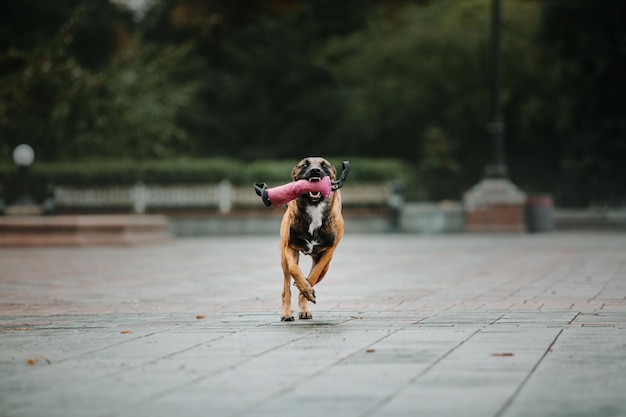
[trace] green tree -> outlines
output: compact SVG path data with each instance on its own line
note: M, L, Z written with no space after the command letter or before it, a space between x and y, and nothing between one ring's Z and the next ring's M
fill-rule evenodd
M364 23L373 0L358 0L273 3L258 0L243 3L226 1L204 2L193 0L165 0L147 16L144 29L147 39L180 42L194 39L211 70L202 76L207 85L201 105L187 115L186 125L198 142L203 154L237 156L245 159L299 157L308 153L325 154L336 151L347 152L345 147L340 149L329 139L339 114L337 85L331 72L316 60L316 55L328 38L347 34Z
M391 15L384 9L372 18L367 29L330 42L325 52L325 61L339 80L343 102L336 141L349 144L349 148L371 154L403 158L424 167L425 150L430 147L419 143L428 137L430 126L440 126L446 131L453 158L458 164L458 171L448 173L459 180L458 191L467 188L478 180L488 159L490 142L485 128L489 117L489 57L488 48L490 1L486 0L438 0L425 5L406 4ZM511 1L505 3L503 13L503 32L505 78L503 95L507 121L515 120L506 136L512 143L507 152L513 166L513 176L523 178L523 172L517 172L519 144L529 140L538 140L534 122L544 109L542 96L549 93L549 88L537 88L545 81L539 68L548 66L533 40L539 26L540 6L533 2ZM447 198L460 198L460 192ZM545 172L546 166L534 167Z
M417 167L417 172L423 194L421 198L426 200L435 201L458 198L462 191L460 188L462 182L460 178L461 171L460 166L455 156L455 150L452 148L450 139L447 136L445 131L435 126L426 128L423 139L421 137L421 157Z
M116 19L120 12L110 2L84 2L76 7L63 25L47 40L38 42L32 49L10 49L2 55L16 64L1 74L0 83L2 98L0 106L0 126L2 134L0 153L7 158L15 144L26 142L34 146L39 158L46 160L59 160L71 158L128 156L138 158L161 157L181 153L193 154L197 149L179 123L180 114L194 105L201 89L201 84L194 75L203 71L205 66L197 58L191 45L175 46L143 43L139 36L132 35L132 27L121 25L124 21L130 25L129 19ZM83 36L98 38L97 26L91 27L87 24L101 7L110 16L101 21L102 34L108 41L101 41L99 53L94 53L87 44L78 42Z
M46 41L57 33L58 29L65 23L75 7L83 0L5 0L0 3L0 52L5 53L13 48L22 51L30 51L39 44ZM2 72L9 70L11 66L7 66L6 56L2 63Z
M604 204L624 204L626 200L626 169L623 164L626 159L626 119L623 113L626 106L626 27L626 3L620 0L602 0L590 2L581 0L545 0L542 29L542 39L552 53L559 58L558 78L560 82L553 105L560 110L554 119L557 128L555 135L561 147L559 168L561 173L558 192L562 200L571 205Z

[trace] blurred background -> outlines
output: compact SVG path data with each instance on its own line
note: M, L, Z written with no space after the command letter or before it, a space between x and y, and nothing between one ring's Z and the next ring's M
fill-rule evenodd
M11 178L16 170L10 155L18 144L29 143L36 153L31 175L35 194L42 200L46 183L85 185L219 181L248 184L254 181L289 181L288 171L298 159L311 154L328 156L338 167L343 159L351 159L353 181L401 178L405 199L419 201L461 200L463 193L480 179L491 152L487 124L490 119L490 0L3 0L0 4L0 166L7 202L14 198ZM503 116L506 124L505 157L512 181L528 193L550 193L561 207L624 206L626 195L626 5L622 0L506 0L502 2Z

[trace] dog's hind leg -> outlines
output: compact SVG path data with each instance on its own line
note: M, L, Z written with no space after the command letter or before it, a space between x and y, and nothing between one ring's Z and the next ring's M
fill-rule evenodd
M312 319L312 314L308 308L308 301L301 293L298 298L299 315L299 319Z
M333 258L331 253L330 256L313 256L313 261L309 275L308 282L313 286L320 282L324 277L329 269L330 263L330 258ZM300 294L299 299L299 319L312 319L312 314L308 308L307 299ZM326 262L325 265L321 265L320 261ZM318 278L314 281L311 277L315 277Z
M299 319L312 319L313 317L312 313L308 308L308 301L301 293L298 298ZM311 271L312 271L318 261L318 256L312 256L313 260L312 262ZM315 284L311 284L312 287Z

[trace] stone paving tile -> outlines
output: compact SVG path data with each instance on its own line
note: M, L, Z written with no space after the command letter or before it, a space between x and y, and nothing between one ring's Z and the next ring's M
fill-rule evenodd
M579 313L572 322L573 325L588 326L613 327L622 329L626 328L626 311L604 311Z
M509 417L536 415L565 416L626 416L626 401L624 401L624 375L626 375L626 329L622 320L622 327L608 332L603 328L591 327L572 327L564 329L559 338L545 358L509 406L505 415Z
M392 416L410 416L417 404L421 414L430 416L479 415L497 415L507 401L532 370L536 363L540 361L547 348L559 334L560 329L528 329L510 328L493 331L478 331L472 335L442 360L424 373L411 380L406 386L378 410L377 415Z
M517 311L507 312L501 315L503 316L493 323L499 325L503 324L512 325L532 325L553 326L566 326L572 323L572 321L576 319L579 314L578 312L570 311L533 312L518 310Z
M187 239L160 246L128 248L16 249L0 250L0 417L225 416L451 416L626 416L623 394L626 377L626 234L557 234L544 235L510 236L467 235L455 236L419 236L397 235L345 236L325 281L317 288L318 303L312 306L313 321L279 322L281 279L277 237Z

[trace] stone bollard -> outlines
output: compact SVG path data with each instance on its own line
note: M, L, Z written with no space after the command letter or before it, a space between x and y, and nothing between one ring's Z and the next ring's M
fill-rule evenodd
M42 215L55 215L55 189L54 184L48 183L46 186L45 196L42 207Z
M535 233L552 231L554 227L553 218L553 198L549 195L538 195L536 196L529 197L525 207L525 222L528 231Z
M4 187L1 183L0 185L0 216L1 216L5 215L6 207L4 199Z
M465 228L466 232L495 232L512 233L525 231L524 216L524 206L526 202L526 195L507 179L488 179L483 180L467 192L464 198L466 217Z

